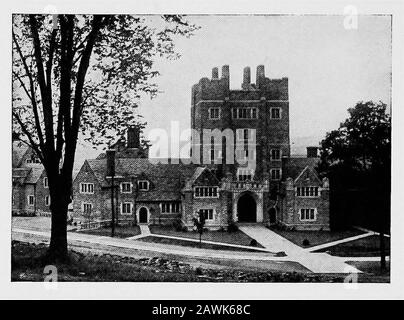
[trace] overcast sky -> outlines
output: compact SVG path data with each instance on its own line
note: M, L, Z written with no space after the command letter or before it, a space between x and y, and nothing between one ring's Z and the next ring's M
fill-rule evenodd
M188 16L189 20L202 27L190 38L178 38L175 45L182 56L178 61L158 60L155 67L162 75L156 80L162 92L154 100L144 98L138 111L148 123L148 130L159 127L170 131L170 121L179 120L181 129L190 128L191 86L203 77L210 77L212 67L228 64L230 68L230 81L232 89L239 89L242 81L242 71L245 66L250 66L252 70L252 82L255 82L255 70L257 65L264 64L267 78L289 77L290 136L295 145L318 143L324 137L326 132L337 128L347 116L347 109L360 100L381 100L390 106L391 48L391 22L389 16L359 16L357 30L344 29L344 16Z

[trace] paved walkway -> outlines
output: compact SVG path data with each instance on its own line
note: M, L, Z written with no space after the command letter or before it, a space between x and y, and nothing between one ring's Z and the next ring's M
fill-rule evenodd
M138 225L140 229L140 234L138 235L127 238L129 240L134 240L145 237L150 236L151 234L150 230L147 224L138 224Z
M334 246L339 244L348 242L368 237L374 235L374 233L373 232L369 232L364 234L363 234L346 238L323 244L315 246L308 248L306 248L304 249L310 252L311 252L323 249Z
M134 236L126 238L128 240L135 240L149 236L160 238L164 238L182 241L186 241L190 242L199 243L200 241L197 239L181 237L165 235L151 233L148 225L144 224L145 225L138 225L140 226L141 234ZM234 244L227 243L215 241L202 240L201 239L201 243L208 244L223 246L244 249L253 250L271 253L276 255L276 251L275 253L265 248L254 247Z
M346 258L332 256L325 253L312 253L296 245L272 231L260 225L253 226L241 226L240 229L263 245L269 252L246 252L210 249L204 249L174 245L136 241L131 241L127 239L114 238L90 235L72 232L68 232L68 241L77 241L92 244L96 244L128 249L151 251L160 253L186 256L200 258L209 258L239 260L266 261L271 261L281 265L292 261L300 264L309 270L316 273L362 273L359 270L345 263ZM13 235L24 234L49 238L51 233L47 231L30 230L18 228L13 228ZM277 257L270 252L278 252L285 251L287 257ZM150 231L143 228L140 237L145 236ZM357 260L354 257L348 260Z
M317 273L362 273L358 269L345 263L344 260L339 257L332 256L325 253L313 253L306 250L288 240L269 229L261 225L245 225L238 228L249 236L255 239L262 245L273 252L284 251L291 260L301 264L310 270Z

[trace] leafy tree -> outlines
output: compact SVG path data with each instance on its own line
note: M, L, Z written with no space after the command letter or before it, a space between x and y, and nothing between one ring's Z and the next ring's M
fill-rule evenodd
M121 15L26 15L14 15L12 35L13 43L13 130L20 139L32 147L44 166L48 177L51 201L52 225L50 244L48 254L51 259L67 259L66 220L68 205L71 201L72 175L74 160L79 133L83 134L84 138L96 145L105 144L112 144L115 137L123 135L129 125L140 126L144 125L135 112L139 100L144 94L154 97L157 92L157 86L150 81L159 74L152 66L157 56L175 60L179 55L175 50L174 41L177 36L189 37L199 28L190 23L181 15L162 16L152 27L149 20L157 18Z
M382 268L385 267L383 234L388 230L390 214L391 164L391 117L386 111L387 105L381 102L377 103L369 101L357 103L355 107L348 109L349 118L344 121L337 130L329 132L321 143L321 161L318 168L321 173L329 176L334 194L343 194L342 198L333 198L331 193L331 204L337 202L348 202L348 206L353 204L354 199L359 200L361 205L355 207L366 221L374 219L373 224L380 232L380 244L382 259ZM347 190L355 190L355 193ZM342 211L335 214L343 214Z

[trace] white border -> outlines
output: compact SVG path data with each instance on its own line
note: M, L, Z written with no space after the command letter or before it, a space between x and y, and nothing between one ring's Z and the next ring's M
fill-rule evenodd
M404 208L402 199L403 166L402 166L404 127L402 122L404 118L403 109L403 49L404 21L402 0L380 1L350 1L336 0L332 1L316 0L307 1L299 0L270 1L266 0L250 1L234 0L230 1L198 0L193 1L185 0L168 1L160 0L115 1L93 0L85 2L80 0L63 1L59 0L30 2L19 0L2 4L0 24L1 28L1 41L6 49L1 51L0 96L2 106L0 120L1 139L4 152L10 155L2 157L1 190L2 210L0 228L0 245L1 249L0 270L0 297L19 299L187 299L367 299L375 298L382 299L404 298L404 251L402 247L404 232ZM53 290L41 283L10 283L11 265L10 230L11 224L11 62L11 14L19 12L24 13L40 13L49 5L55 6L59 12L70 13L131 13L135 14L148 13L229 14L343 14L344 6L353 5L357 7L360 14L393 14L393 94L392 98L393 115L392 190L392 257L391 284L360 284L350 289L342 284L315 283L311 284L261 283L144 283L58 283L57 289Z

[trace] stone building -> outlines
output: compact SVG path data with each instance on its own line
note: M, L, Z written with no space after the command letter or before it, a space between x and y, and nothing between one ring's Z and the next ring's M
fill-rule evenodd
M126 147L121 146L118 151L110 151L94 160L86 160L74 182L74 211L76 219L111 219L111 168L115 168L114 202L120 218L130 218L140 223L169 224L176 220L188 228L193 228L193 218L201 214L205 217L207 227L212 229L225 228L231 223L253 223L280 224L299 230L329 230L329 186L327 178L320 180L314 168L318 162L317 148L309 146L307 157L294 157L290 155L288 78L270 79L265 76L264 66L257 66L256 83L251 83L251 72L249 67L244 68L244 75L240 90L231 90L229 66L223 66L220 78L217 68L212 69L212 79L203 78L192 87L191 108L191 127L193 131L189 161L170 159L168 164L161 160L147 158L147 153L139 150L139 133L129 129Z
M12 141L12 215L50 215L50 211L49 207L50 203L50 198L47 180L46 173L40 161L37 157L32 149L20 141Z

